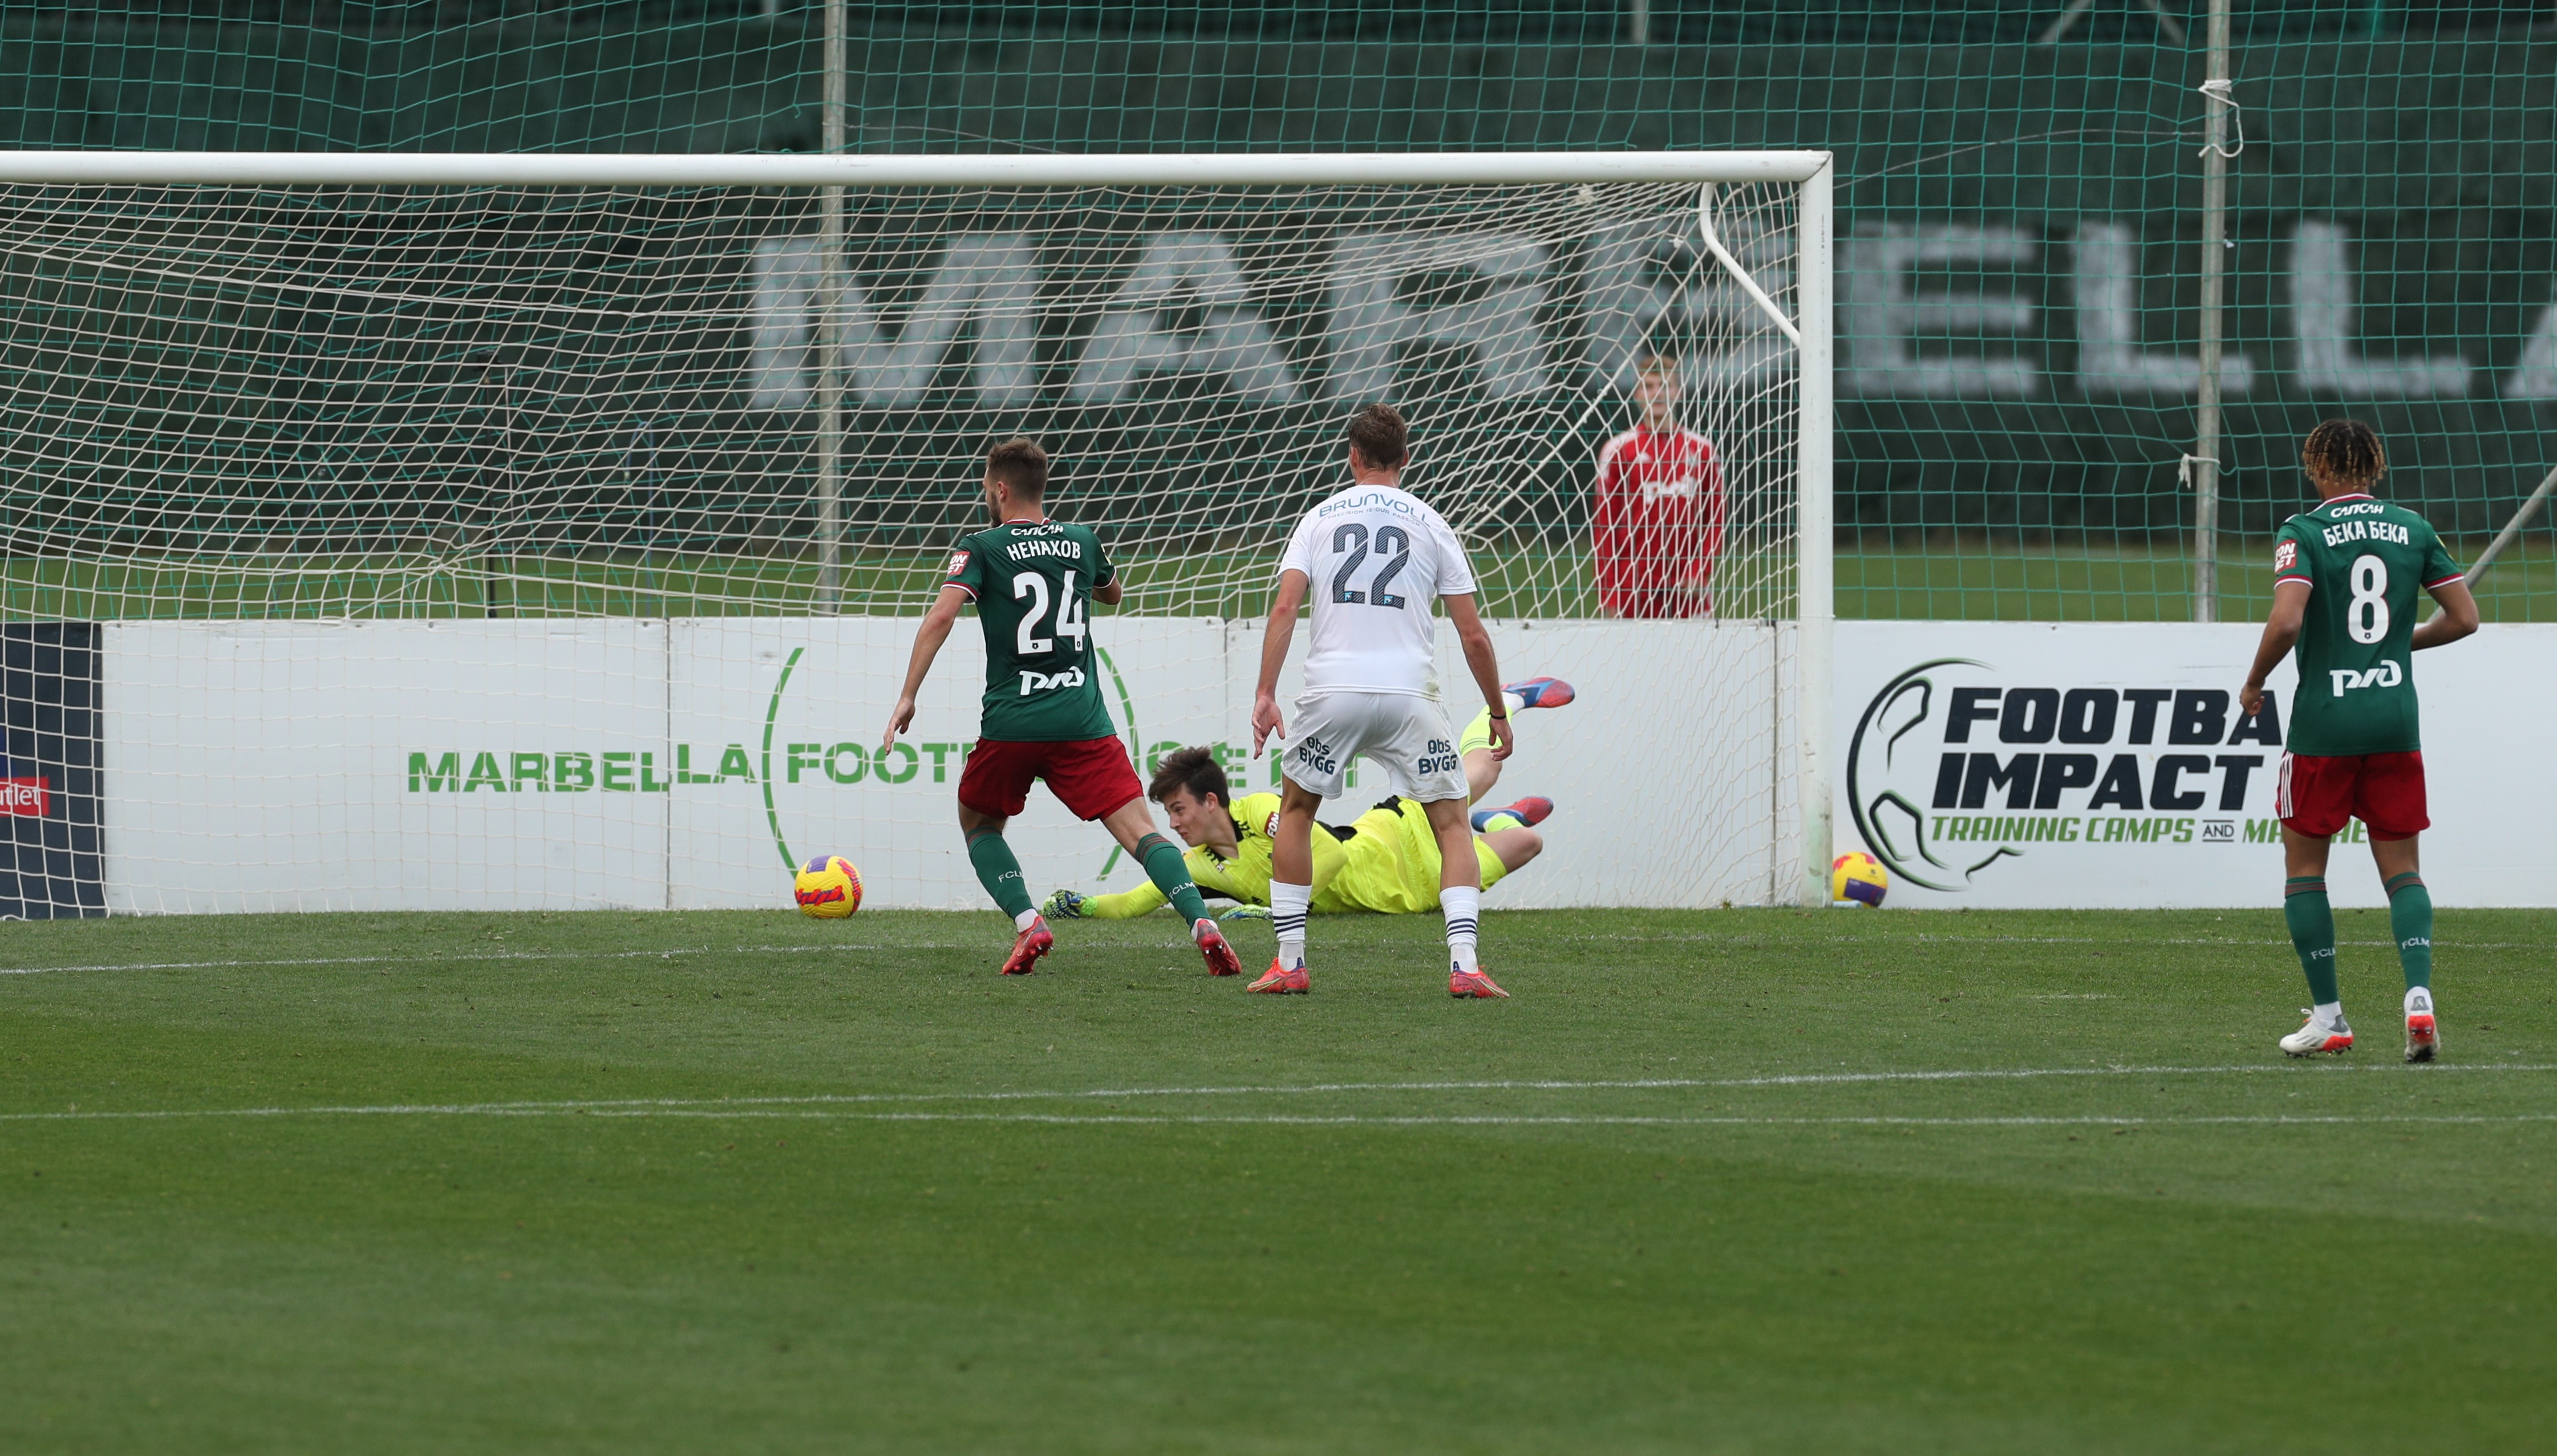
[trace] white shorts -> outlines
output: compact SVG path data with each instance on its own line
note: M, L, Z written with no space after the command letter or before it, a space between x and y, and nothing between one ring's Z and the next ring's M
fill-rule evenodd
M1343 797L1350 760L1361 756L1390 770L1405 795L1420 803L1467 799L1469 790L1456 737L1439 703L1419 696L1336 691L1310 694L1298 698L1281 768L1287 780L1327 800Z

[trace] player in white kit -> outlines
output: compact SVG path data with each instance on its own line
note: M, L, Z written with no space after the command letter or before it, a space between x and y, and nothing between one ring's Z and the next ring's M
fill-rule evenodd
M1423 807L1441 850L1440 897L1450 960L1449 993L1460 998L1508 997L1477 963L1481 873L1467 817L1468 786L1456 735L1438 699L1431 599L1443 602L1489 710L1495 761L1509 757L1515 742L1491 640L1476 612L1474 576L1452 531L1437 512L1396 483L1408 459L1406 422L1388 405L1369 405L1346 431L1353 484L1318 505L1300 522L1282 559L1253 714L1255 757L1273 732L1285 741L1281 804L1274 846L1271 910L1279 950L1272 968L1250 991L1297 994L1309 990L1303 943L1312 890L1312 835L1320 802L1341 795L1350 761L1361 755L1388 768ZM1311 593L1311 646L1291 736L1274 696L1300 608Z

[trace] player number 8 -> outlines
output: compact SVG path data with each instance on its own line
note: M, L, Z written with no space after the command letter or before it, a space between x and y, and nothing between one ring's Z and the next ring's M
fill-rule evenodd
M2388 634L2391 618L2385 596L2388 581L2385 563L2375 555L2366 554L2357 558L2353 565L2350 578L2353 594L2348 606L2348 630L2355 641L2365 644L2379 642Z

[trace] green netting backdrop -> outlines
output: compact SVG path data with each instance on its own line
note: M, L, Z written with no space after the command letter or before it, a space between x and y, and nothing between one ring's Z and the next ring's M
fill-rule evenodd
M1814 147L1839 154L1838 608L1843 616L2180 619L2189 615L2189 501L2177 465L2193 443L2203 17L2194 3L1779 5L1769 0L1662 0L1648 6L852 6L849 134L857 151ZM2475 553L2557 460L2557 16L2534 4L2239 3L2233 67L2244 145L2231 168L2222 616L2246 615L2269 590L2263 541L2302 498L2295 443L2319 417L2350 412L2379 427L2396 463L2389 486ZM600 4L550 0L168 0L168 4L0 5L0 146L162 149L713 152L809 150L819 145L822 12L793 0ZM2484 587L2489 619L2557 618L2557 538L2543 519ZM6 613L45 614L11 562Z

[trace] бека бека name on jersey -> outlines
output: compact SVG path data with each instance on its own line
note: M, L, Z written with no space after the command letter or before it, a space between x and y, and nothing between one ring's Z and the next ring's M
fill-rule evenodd
M2301 581L2313 589L2295 655L2300 676L2287 745L2292 753L2316 756L2344 756L2419 750L2420 728L2411 658L2411 638L2420 606L2419 593L2462 577L2430 525L2411 510L2358 493L2332 498L2286 522L2275 535L2276 582Z
M951 558L946 584L966 592L976 603L986 643L987 684L982 703L981 734L988 738L1017 742L1082 741L1111 736L1115 731L1093 663L1087 616L1091 593L1115 582L1115 571L1090 527L1044 520L1008 522L963 538Z

